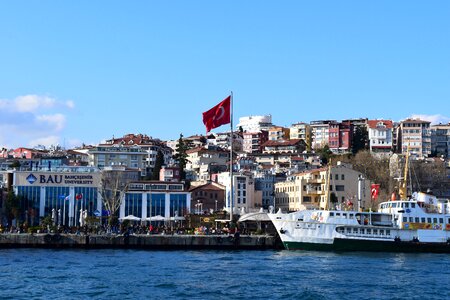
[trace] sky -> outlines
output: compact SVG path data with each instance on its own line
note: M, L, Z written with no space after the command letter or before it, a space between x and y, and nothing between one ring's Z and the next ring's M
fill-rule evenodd
M181 135L206 134L201 115L233 92L233 123L238 125L239 117L271 114L274 125L289 126L294 123L325 119L337 120L358 118L402 120L409 117L419 117L434 122L450 122L450 1L238 1L70 1L18 1L0 2L0 146L8 148L59 145L69 148L84 144L96 144L106 139L130 133L141 133L164 140L175 140ZM218 132L229 130L228 125L212 130Z

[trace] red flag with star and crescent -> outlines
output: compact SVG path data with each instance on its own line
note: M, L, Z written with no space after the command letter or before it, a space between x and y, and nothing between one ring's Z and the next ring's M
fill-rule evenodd
M208 132L212 129L231 122L231 112L230 108L231 96L229 96L221 102L209 110L203 113L203 122L206 127L206 131Z

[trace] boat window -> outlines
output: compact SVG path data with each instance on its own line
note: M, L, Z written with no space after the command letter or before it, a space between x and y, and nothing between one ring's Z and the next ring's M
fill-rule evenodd
M367 234L371 234L372 230L371 229L367 229Z
M378 234L378 230L376 229L373 230L374 235L377 235Z
M437 218L433 218L433 223L437 223Z
M409 203L404 203L406 204L406 208L409 208L410 207Z
M415 208L416 204L415 203L411 203L411 207L414 208Z
M348 228L346 229L347 233L351 233L351 228Z
M401 207L404 208L405 208L405 203L401 203Z
M386 230L386 235L390 235L390 230Z
M395 209L397 207L397 203L394 203L393 206Z
M343 217L346 218L347 218L347 214L345 213L343 213Z
M357 228L353 228L353 233L358 233L358 229Z
M384 235L384 230L382 228L380 231L380 235Z
M431 218L427 218L427 222L430 223L431 223Z
M330 217L333 217L334 216L334 212L330 212Z
M443 224L444 223L443 218L439 218L439 223Z
M365 234L365 229L360 229L361 234Z
M403 222L407 222L407 217L403 217Z
M419 217L415 217L415 221L416 223L420 222L419 219Z
M409 217L409 222L413 222L413 217Z
M426 222L426 218L424 217L421 218L421 223L425 223Z
M336 213L336 216L340 216L340 213Z

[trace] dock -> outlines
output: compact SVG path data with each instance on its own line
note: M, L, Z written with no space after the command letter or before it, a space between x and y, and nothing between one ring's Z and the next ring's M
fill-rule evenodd
M60 234L45 233L37 234L25 234L0 234L0 248L34 248L67 249L121 249L176 250L252 250L280 249L280 244L278 238L274 236L266 235L241 235L237 237L230 235L164 235L160 234L150 235L94 235Z

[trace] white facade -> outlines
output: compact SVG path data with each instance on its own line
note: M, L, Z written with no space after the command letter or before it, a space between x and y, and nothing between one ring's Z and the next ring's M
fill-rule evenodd
M239 129L241 127L244 132L258 132L262 130L268 130L272 125L272 116L270 115L267 115L263 116L251 116L243 117L239 118L239 124L235 127Z

